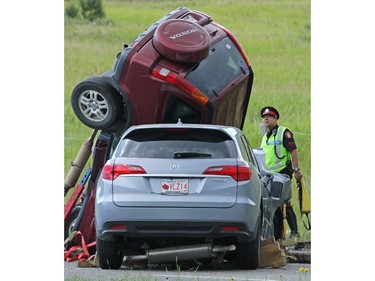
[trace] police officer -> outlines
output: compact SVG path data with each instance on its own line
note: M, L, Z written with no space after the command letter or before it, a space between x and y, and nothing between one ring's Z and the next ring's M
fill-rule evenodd
M276 123L280 117L279 112L273 106L266 106L261 109L261 115L264 126L267 130L262 139L261 146L263 148L265 155L265 161L266 169L272 172L276 172L287 175L292 179L293 173L297 181L301 181L302 175L299 166L297 148L291 131L286 127L280 126ZM298 230L296 216L289 200L286 204L286 218L291 230L291 236L298 236ZM275 238L278 239L282 235L275 233ZM279 233L281 231L281 227L276 225ZM280 223L280 209L278 216L279 216L278 223Z

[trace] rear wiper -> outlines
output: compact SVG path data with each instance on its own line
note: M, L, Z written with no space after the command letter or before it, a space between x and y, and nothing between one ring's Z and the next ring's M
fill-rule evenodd
M211 157L211 154L204 153L192 152L177 152L175 153L174 154L174 158L182 158L199 157Z

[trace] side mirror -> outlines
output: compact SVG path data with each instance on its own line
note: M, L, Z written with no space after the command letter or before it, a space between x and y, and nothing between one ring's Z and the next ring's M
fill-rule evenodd
M276 199L280 199L282 195L283 189L283 184L280 182L272 182L271 186L270 195L272 197Z

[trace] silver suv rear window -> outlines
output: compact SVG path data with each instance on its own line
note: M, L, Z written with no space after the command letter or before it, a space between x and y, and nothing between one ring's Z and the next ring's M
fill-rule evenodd
M175 129L157 128L159 129L136 130L127 135L120 143L116 155L118 157L154 158L164 158L168 159L177 158L236 158L237 154L234 141L225 133L217 130L197 129Z

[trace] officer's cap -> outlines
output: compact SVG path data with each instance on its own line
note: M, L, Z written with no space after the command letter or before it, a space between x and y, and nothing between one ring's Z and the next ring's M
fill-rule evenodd
M280 116L279 113L276 108L275 108L271 106L266 106L261 109L261 117L265 117L263 116L268 115L275 117L277 119L279 119Z

